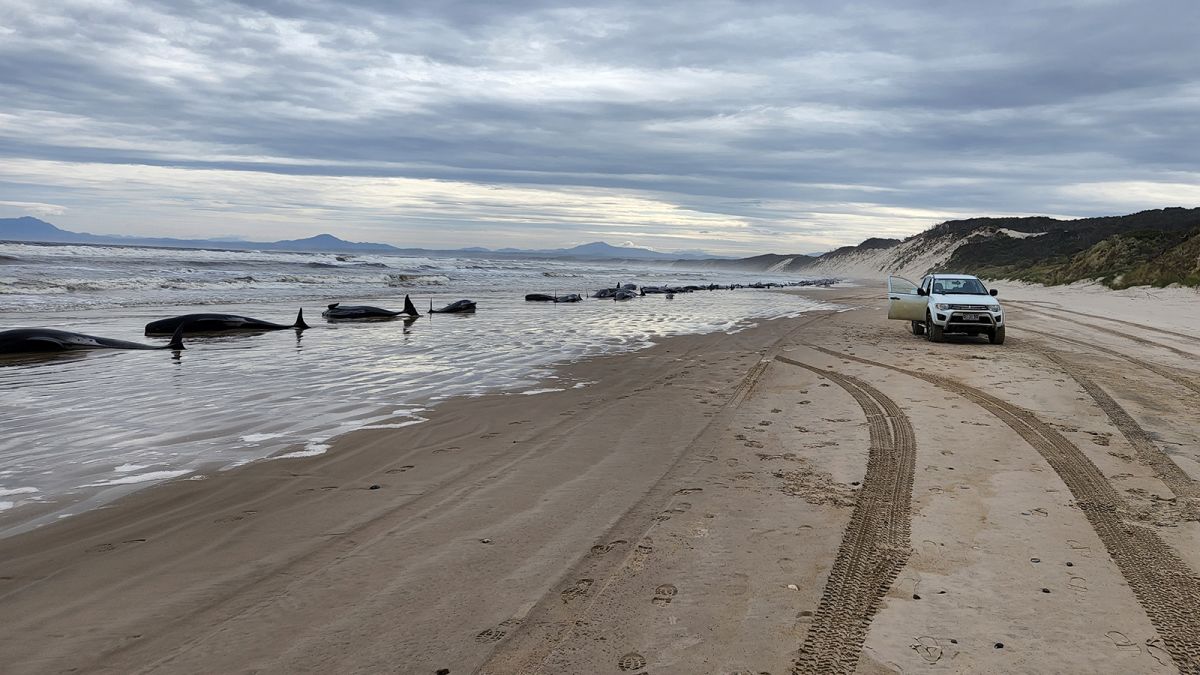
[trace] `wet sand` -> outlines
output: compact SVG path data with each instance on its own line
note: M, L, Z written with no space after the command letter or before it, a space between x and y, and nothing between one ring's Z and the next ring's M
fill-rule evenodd
M882 288L866 287L809 291L808 295L858 308L767 322L739 333L672 338L649 350L577 363L562 374L595 385L561 392L449 401L415 427L359 431L339 439L325 456L256 463L200 481L177 481L133 495L104 508L0 542L0 662L9 673L79 672L714 673L1062 672L1170 673L1200 666L1200 412L1200 327L1175 318L1168 329L1117 303L1087 317L1054 312L1054 289L1024 289L1010 307L1008 343L995 347L980 339L931 344L886 319Z

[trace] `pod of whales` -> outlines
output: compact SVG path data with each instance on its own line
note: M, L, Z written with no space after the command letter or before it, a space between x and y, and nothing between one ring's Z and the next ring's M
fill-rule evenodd
M393 311L371 306L360 305L350 306L333 303L321 315L331 321L372 320L392 318L403 315L406 320L416 319L419 315L411 301L410 297L406 294L404 307L403 311Z
M173 333L170 342L165 345L151 345L54 329L36 328L13 329L0 332L0 354L44 353L70 351L106 349L139 350L157 350L166 349L178 351L185 349L182 340L185 326L179 325Z
M301 308L293 325L285 325L268 322L252 318L226 314L208 313L190 314L154 321L147 324L145 328L145 335L169 335L182 326L186 333L200 333L239 330L261 331L293 328L299 330L310 328L303 320L303 312Z

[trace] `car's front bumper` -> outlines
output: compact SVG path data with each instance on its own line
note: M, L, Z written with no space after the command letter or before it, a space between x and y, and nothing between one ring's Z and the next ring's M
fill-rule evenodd
M1003 314L984 311L946 310L933 313L933 322L942 327L945 332L987 332L1004 325Z

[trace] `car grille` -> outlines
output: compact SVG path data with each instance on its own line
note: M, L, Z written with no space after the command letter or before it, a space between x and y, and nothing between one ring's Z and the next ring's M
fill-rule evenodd
M962 304L951 304L950 307L952 310L975 311L988 311L989 307L986 305Z

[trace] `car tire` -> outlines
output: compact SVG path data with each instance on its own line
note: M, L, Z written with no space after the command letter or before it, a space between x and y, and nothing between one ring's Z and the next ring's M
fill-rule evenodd
M921 336L925 334L925 324L921 322L917 321L911 321L911 331L913 335Z
M999 345L1004 343L1005 337L1005 328L1002 326L992 330L989 334L989 341L993 344Z
M927 315L926 326L925 325L927 337L929 341L939 343L944 341L943 328L933 322L931 316Z

